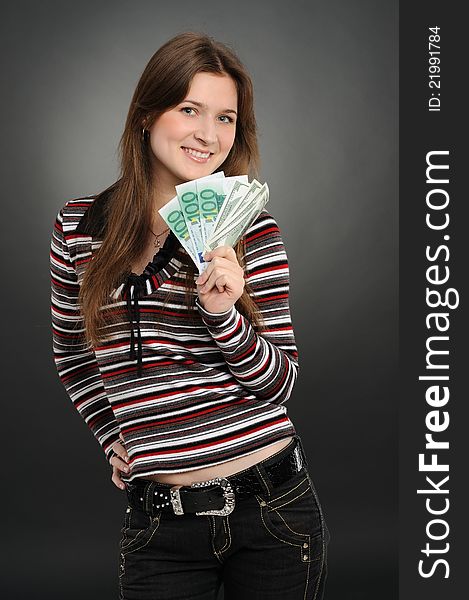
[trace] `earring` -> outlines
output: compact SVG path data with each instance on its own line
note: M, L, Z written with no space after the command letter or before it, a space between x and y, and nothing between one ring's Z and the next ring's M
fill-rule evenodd
M141 140L144 141L145 141L145 135L146 129L143 128L142 131Z

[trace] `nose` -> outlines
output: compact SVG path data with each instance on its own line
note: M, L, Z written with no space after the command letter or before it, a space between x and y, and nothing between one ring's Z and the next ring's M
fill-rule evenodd
M217 138L216 129L215 125L211 119L207 118L205 119L200 119L198 129L194 133L195 136L199 141L208 146L215 144Z

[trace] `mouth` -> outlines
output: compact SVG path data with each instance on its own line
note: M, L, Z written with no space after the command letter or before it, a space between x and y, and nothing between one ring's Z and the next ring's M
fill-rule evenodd
M194 149L186 147L181 147L187 157L192 160L199 163L207 163L210 159L210 158L213 153L209 152L204 152L198 151Z

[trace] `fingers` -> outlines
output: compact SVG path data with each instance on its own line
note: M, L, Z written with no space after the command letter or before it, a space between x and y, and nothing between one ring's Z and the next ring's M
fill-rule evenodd
M124 439L122 433L120 433L119 437L122 442L115 442L112 447L115 454L111 457L110 462L113 468L113 473L111 479L114 484L121 489L125 489L125 484L120 477L122 472L128 473L130 469L128 465L129 458L124 443Z
M236 264L238 264L237 256L235 251L232 247L227 245L223 245L216 248L211 251L204 254L203 256L205 260L213 260L213 258L217 256L219 257L223 257Z
M234 265L234 269L221 266L218 264L211 265L211 269L207 268L203 275L197 281L200 293L204 294L209 292L215 285L220 292L223 292L225 287L227 292L237 293L243 289L245 281L243 269Z
M126 450L124 446L118 442L115 442L112 447L114 452L121 458L125 461L128 462L129 458Z
M205 283L200 289L200 293L205 294L209 292L213 287L217 288L219 292L225 291L225 287L231 290L230 279L225 273L220 273L215 270L210 275L208 279Z
M125 489L125 485L121 478L121 472L129 473L129 469L128 465L120 458L116 455L111 457L110 462L113 468L113 473L111 479L115 485L121 489Z
M204 278L216 266L222 266L236 273L240 270L243 272L242 268L239 264L235 250L231 247L226 245L218 247L210 252L204 254L204 260L209 263L204 272L198 277L197 282L199 281L203 282Z
M244 269L236 263L230 262L225 258L217 256L213 258L206 270L196 279L196 285L201 286L198 291L205 293L211 289L215 284L220 291L223 291L223 287L227 286L231 289L238 285L244 285Z
M117 487L121 489L125 489L125 485L121 479L119 470L115 467L113 467L113 473L111 479L111 480Z
M130 469L128 465L120 458L116 455L114 455L111 459L110 461L111 465L117 467L120 471L128 473Z

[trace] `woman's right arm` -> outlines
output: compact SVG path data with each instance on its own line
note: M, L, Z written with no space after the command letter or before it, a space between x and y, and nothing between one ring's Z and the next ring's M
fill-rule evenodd
M73 404L84 420L103 449L108 462L113 454L113 444L119 440L120 429L106 395L94 352L88 349L83 337L84 327L78 304L79 286L75 269L70 254L63 228L63 207L57 214L52 234L50 250L51 302L53 357L60 378Z

